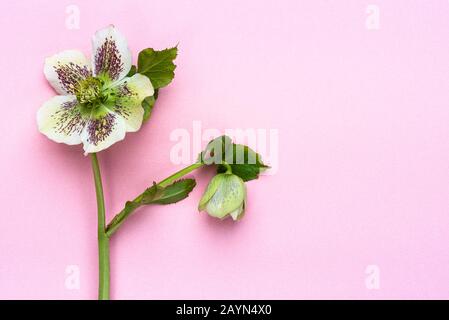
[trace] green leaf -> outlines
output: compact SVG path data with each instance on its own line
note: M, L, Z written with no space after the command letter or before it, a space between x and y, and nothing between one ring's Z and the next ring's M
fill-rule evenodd
M154 88L157 89L167 86L171 82L174 77L174 71L176 67L173 61L174 61L177 55L177 47L173 47L159 51L149 48L145 49L140 52L138 57L137 72L146 76L149 78Z
M175 182L172 184L162 189L159 193L158 197L155 198L152 203L159 204L169 204L178 202L188 197L189 194L193 189L196 185L196 181L193 179L184 179Z
M232 173L240 177L245 181L249 181L258 178L259 174L265 170L269 167L262 162L260 155L253 150L247 146L242 145L238 144L233 144L232 160L230 163L229 158L226 162L231 166ZM223 165L219 165L217 169L218 173L226 172L226 167Z
M136 74L137 73L137 69L135 65L132 65L130 69L130 70L126 76L126 77L130 77Z
M217 171L219 173L226 172L227 168L223 163L227 163L232 169L232 173L240 177L245 181L253 180L258 178L259 174L269 167L263 163L259 154L247 146L239 144L232 143L232 140L226 136L221 136L211 141L200 155L200 160L206 164L218 164Z
M154 96L148 96L150 97L146 97L142 102L142 106L144 110L143 121L144 122L145 122L149 119L153 108L156 100Z
M175 182L168 186L163 188L153 182L153 186L145 190L141 198L141 204L147 205L150 204L169 204L178 202L186 198L196 185L196 181L193 179L184 179Z
M196 181L193 179L182 179L184 180L179 180L166 187L161 187L154 182L152 186L148 188L140 195L132 201L127 201L122 211L114 217L108 225L106 229L108 236L114 233L125 220L138 208L144 205L155 204L160 204L164 205L178 202L186 198L196 185Z
M153 185L145 190L141 195L139 201L134 201L132 202L136 202L140 205L147 204L151 204L157 195L158 191L161 188L154 182L153 181Z

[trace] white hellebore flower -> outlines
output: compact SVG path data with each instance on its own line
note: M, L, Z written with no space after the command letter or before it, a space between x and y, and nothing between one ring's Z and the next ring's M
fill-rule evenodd
M222 173L216 175L209 183L205 192L201 199L198 208L200 212L204 210L211 216L222 219L231 216L233 220L237 220L243 217L246 199L246 188L243 180L238 176L231 173Z
M37 113L38 130L52 140L70 145L83 144L85 154L97 152L107 148L116 142L124 139L126 132L135 132L139 130L143 120L144 110L141 104L144 98L154 94L153 86L148 78L140 74L136 74L130 77L126 77L132 65L131 54L125 37L112 25L97 32L92 38L93 51L90 63L82 52L74 50L67 50L46 59L45 63L44 72L47 79L59 95L56 96L44 103Z

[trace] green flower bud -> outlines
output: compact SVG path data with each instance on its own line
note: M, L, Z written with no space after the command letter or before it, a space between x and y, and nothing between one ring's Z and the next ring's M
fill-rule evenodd
M243 180L239 177L231 173L222 173L216 175L210 182L204 194L201 199L198 207L199 211L206 211L211 216L222 219L231 216L233 220L237 220L243 217L246 199L246 188Z

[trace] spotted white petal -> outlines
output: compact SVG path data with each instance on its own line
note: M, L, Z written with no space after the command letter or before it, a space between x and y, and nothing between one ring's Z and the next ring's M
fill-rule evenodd
M94 75L113 82L122 79L127 75L132 65L131 55L131 51L129 50L126 38L112 25L107 27L96 32L92 39L93 52L92 55L92 66Z
M48 81L59 94L74 94L78 83L82 80L92 75L91 74L90 64L88 60L82 52L75 50L67 50L46 58L44 68L44 73Z
M71 145L75 145L81 143L80 135L86 122L81 115L77 103L76 97L72 95L65 96L56 96L44 103L37 113L37 120L39 131L44 134L50 139L56 142Z
M124 139L126 132L126 126L125 121L121 116L111 112L106 112L102 115L98 116L92 116L87 122L81 134L81 138L85 154L99 152L109 147L119 141Z
M142 102L145 97L151 96L155 93L153 87L150 81L147 77L140 74L136 74L131 77L123 79L117 86L112 89L116 97L115 104L112 111L123 117L126 123L126 130L129 132L135 132L139 130L143 120L144 110L142 106Z

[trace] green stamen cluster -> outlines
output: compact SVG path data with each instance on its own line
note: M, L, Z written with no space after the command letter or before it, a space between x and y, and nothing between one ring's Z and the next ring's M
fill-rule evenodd
M100 79L93 77L88 77L80 82L75 92L78 102L83 105L87 107L91 108L101 102L103 97L102 92L103 83Z

